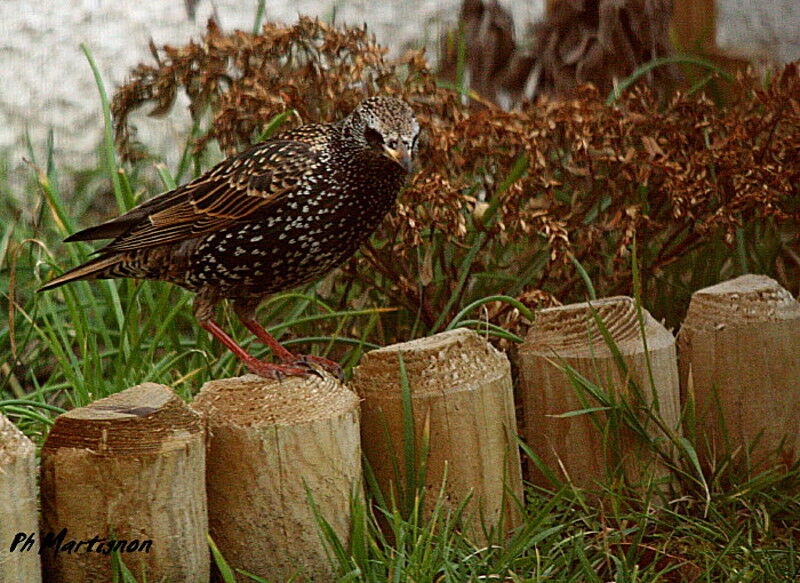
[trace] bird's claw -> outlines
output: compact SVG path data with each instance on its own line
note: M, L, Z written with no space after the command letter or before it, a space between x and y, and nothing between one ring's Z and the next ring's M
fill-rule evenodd
M313 367L309 361L302 357L294 361L292 364L297 367L306 370L308 375L314 374L321 379L325 377L320 371Z
M293 364L302 364L310 368L313 368L311 364L316 365L337 378L340 382L344 382L344 373L342 367L336 362L326 358L312 355L298 355Z
M342 368L338 363L322 357L307 355L298 355L291 360L276 364L262 361L255 359L244 361L250 372L256 375L281 381L288 376L296 376L303 377L314 375L321 379L325 379L323 371L335 375L342 383L344 379Z
M270 378L282 382L285 377L292 376L305 377L313 374L322 377L320 372L307 365L302 363L282 364L281 365L269 363L254 359L245 363L250 373L266 378Z

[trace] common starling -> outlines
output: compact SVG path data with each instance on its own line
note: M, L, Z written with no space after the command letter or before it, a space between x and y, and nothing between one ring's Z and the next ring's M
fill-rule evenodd
M386 97L373 97L363 100L351 114L337 123L307 125L282 133L221 162L195 180L148 200L121 216L71 235L65 242L105 239L114 239L96 252L95 258L68 271L40 288L45 291L74 280L130 277L168 281L195 292L194 313L201 326L234 353L252 373L273 378L316 372L312 363L340 375L339 364L320 357L295 355L283 347L255 320L255 309L268 295L311 282L347 260L389 213L411 168L420 129L411 108L402 100ZM262 362L246 352L214 320L215 309L222 299L230 300L239 319L260 341L269 346L281 364Z

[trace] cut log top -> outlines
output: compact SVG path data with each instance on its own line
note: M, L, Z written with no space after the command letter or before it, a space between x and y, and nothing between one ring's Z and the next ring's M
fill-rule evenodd
M635 301L627 295L545 309L537 312L535 319L520 349L520 353L542 354L548 357L558 356L584 358L607 357L611 352L597 325L592 309L594 309L622 354L636 353L642 350L640 327ZM664 347L674 341L673 336L646 311L642 310L648 348L652 350Z
M433 336L396 344L371 351L364 355L353 378L353 386L359 394L369 393L390 398L401 391L401 379L399 361L402 355L412 396L419 396L446 391L457 391L472 385L477 381L485 382L486 378L501 377L508 372L508 361L504 354L497 350L471 329L460 328L437 334Z
M795 300L789 292L774 280L764 275L747 274L700 290L693 294L684 326L696 330L722 329L727 327L752 323L787 320L800 318L800 303Z
M8 463L26 455L35 450L33 443L6 417L0 413L0 469Z
M329 374L321 378L315 376L303 377L287 377L279 381L248 374L243 376L206 382L192 404L196 410L206 413L214 413L213 419L224 419L226 425L252 426L261 425L295 425L320 419L330 418L357 407L358 397Z
M185 446L185 436L203 431L201 419L176 395L167 387L153 383L146 383L125 390L58 416L42 449L71 448L81 448L95 450L100 453L132 455Z

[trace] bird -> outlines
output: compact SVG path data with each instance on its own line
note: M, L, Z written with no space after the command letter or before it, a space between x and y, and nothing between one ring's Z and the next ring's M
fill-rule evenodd
M151 198L118 217L69 235L64 242L112 239L94 253L95 257L46 283L37 291L46 291L76 280L120 278L163 280L194 292L193 311L198 324L236 355L251 373L268 378L319 375L318 367L341 377L340 364L319 356L294 354L285 348L256 321L256 309L268 296L317 280L350 258L395 206L397 197L413 168L420 128L413 109L402 99L382 95L365 98L347 116L337 122L309 124L287 130L226 159L190 182ZM256 338L271 349L278 363L259 360L242 348L214 319L221 302L228 301L237 317Z

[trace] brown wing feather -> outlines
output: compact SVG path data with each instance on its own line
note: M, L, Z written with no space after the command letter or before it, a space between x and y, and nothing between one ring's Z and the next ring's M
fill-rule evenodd
M253 218L254 213L274 203L296 189L317 162L317 154L309 144L295 141L272 141L257 146L223 162L204 175L181 187L145 203L128 213L134 220L129 229L99 251L106 253L145 248L192 238L202 233L219 229L236 222Z

